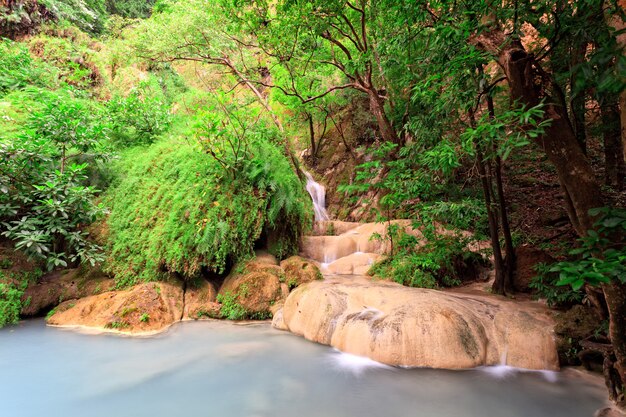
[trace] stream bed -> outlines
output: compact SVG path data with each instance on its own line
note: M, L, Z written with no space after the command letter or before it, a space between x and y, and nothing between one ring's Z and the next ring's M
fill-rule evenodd
M5 417L268 417L540 417L589 417L606 401L603 387L571 372L519 372L503 367L458 371L391 368L363 358L355 357L272 328L267 323L240 325L220 321L186 322L172 326L167 332L151 337L135 338L106 334L97 336L45 326L43 320L29 320L0 331L0 416Z

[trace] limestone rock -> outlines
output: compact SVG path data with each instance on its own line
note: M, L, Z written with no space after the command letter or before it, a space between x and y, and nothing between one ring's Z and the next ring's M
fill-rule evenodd
M328 221L316 221L313 228L312 235L317 236L334 236L343 234L361 225L361 223L353 222L349 222L334 220Z
M191 282L187 286L184 295L184 310L183 319L188 319L195 320L205 318L217 317L219 314L219 304L215 302L217 293L213 284L201 278Z
M318 267L314 263L299 256L293 256L282 261L280 265L284 272L285 277L285 281L290 289L292 289L304 283L305 283L321 279L324 279Z
M343 235L340 236L309 236L303 238L303 248L302 253L304 257L324 263L329 263L337 259L351 254L357 251L356 241L351 236Z
M114 280L108 277L98 270L83 270L79 268L63 271L58 271L44 277L40 282L29 285L26 289L23 296L23 307L20 315L27 317L44 314L61 303L66 300L79 298L111 290L115 285Z
M111 291L77 300L66 301L57 307L57 312L48 319L48 324L63 326L79 326L104 330L119 331L125 333L148 333L161 330L173 323L180 320L183 314L183 291L181 283L151 282L137 285L131 289L118 291Z
M327 265L325 272L338 275L366 275L372 265L380 259L381 255L374 253L362 253L358 252L353 254L343 257Z
M370 281L356 278L352 279L315 281L299 287L288 296L282 311L282 319L277 319L275 325L316 342L332 346L349 353L368 357L388 365L456 369L499 364L504 356L509 366L533 369L558 369L558 360L552 328L552 322L547 312L535 303L525 305L494 296L482 296L403 287L393 283Z
M224 296L230 295L235 297L237 303L241 305L250 315L257 316L269 315L271 306L282 298L281 282L284 278L283 270L278 266L260 263L253 261L246 264L243 268L235 268L233 272L226 278L218 293ZM237 271L241 269L241 273Z
M283 318L283 310L281 306L273 315L272 324L274 328L281 330L288 330Z
M264 250L259 250L254 253L256 254L255 255L254 262L261 264L278 265L279 263L275 256Z

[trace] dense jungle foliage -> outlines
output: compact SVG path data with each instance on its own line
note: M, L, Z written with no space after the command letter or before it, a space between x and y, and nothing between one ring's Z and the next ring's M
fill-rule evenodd
M429 237L426 245L389 230L392 253L371 272L409 286L442 287L463 282L459 267L485 261L468 250L473 244L494 261L494 293L515 294L521 251L531 247L549 252L552 262L539 266L529 290L562 308L583 302L593 307L599 321L606 323L592 341L608 346L605 361L611 380L611 398L623 405L626 376L626 220L624 184L626 169L626 102L625 13L619 2L603 0L517 2L470 1L340 0L311 1L171 0L121 2L114 0L20 0L0 4L0 234L45 270L91 264L111 272L120 287L169 275L189 279L208 272L221 273L263 245L280 259L296 252L300 238L311 227L312 211L303 186L302 164L340 191L331 190L331 212L350 220L408 218ZM0 323L15 321L22 280L4 280L0 290Z

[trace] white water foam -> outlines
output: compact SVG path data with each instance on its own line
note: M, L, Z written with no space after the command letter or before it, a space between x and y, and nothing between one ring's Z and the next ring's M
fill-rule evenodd
M379 370L383 369L388 370L396 369L394 367L375 361L369 358L343 352L336 349L335 348L333 353L328 354L329 361L337 368L354 374L358 376L369 370Z
M478 367L477 369L490 375L497 379L506 379L514 376L521 373L533 373L541 375L545 380L549 382L554 383L558 382L559 377L559 373L555 371L543 370L534 370L522 368L518 368L506 365L497 365L495 366L490 366Z

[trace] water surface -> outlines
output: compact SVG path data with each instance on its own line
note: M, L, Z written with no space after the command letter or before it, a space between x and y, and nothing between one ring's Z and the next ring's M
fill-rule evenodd
M0 417L263 417L461 417L589 417L603 404L605 393L601 386L560 374L505 372L493 374L484 370L454 371L391 368L365 359L343 354L332 349L274 329L265 323L245 326L222 322L189 322L175 325L165 333L149 338L134 338L111 335L89 335L45 326L42 320L32 320L0 331Z

